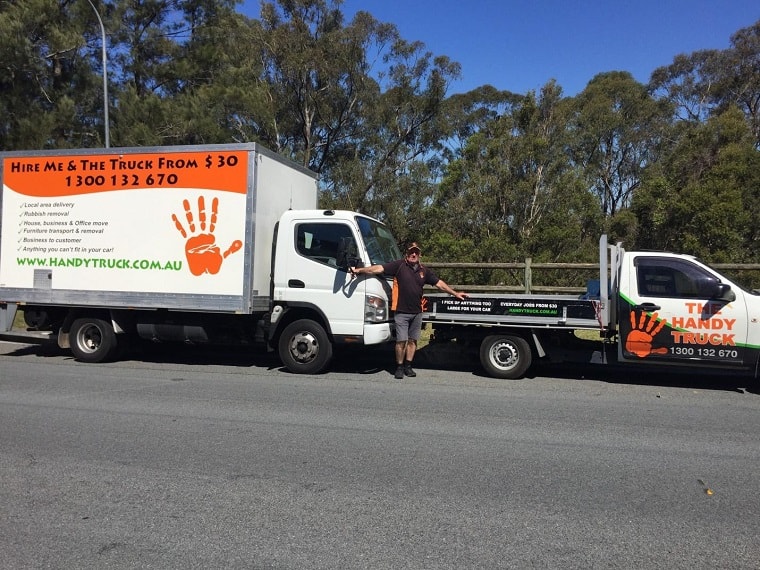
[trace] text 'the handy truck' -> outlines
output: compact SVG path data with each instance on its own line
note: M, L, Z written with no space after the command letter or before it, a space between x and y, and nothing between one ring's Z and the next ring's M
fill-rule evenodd
M2 186L0 240L0 332L9 330L19 307L29 327L54 332L61 348L70 348L77 359L93 363L115 358L131 338L192 343L218 343L269 346L277 350L285 367L296 373L316 373L328 367L335 343L376 344L392 340L388 309L389 286L382 280L355 280L346 272L350 265L386 263L401 256L395 239L381 222L354 212L317 210L317 175L255 144L0 153Z

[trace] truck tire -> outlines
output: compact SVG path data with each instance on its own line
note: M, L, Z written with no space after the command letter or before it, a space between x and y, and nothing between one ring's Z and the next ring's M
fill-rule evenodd
M117 346L116 335L110 323L98 318L85 317L74 320L69 331L70 347L76 359L83 362L96 363L108 360L115 353Z
M293 373L304 374L315 374L325 370L332 357L332 345L324 328L317 322L307 319L301 319L289 324L283 331L279 339L278 348L280 358L286 368Z
M490 376L503 379L516 379L522 377L531 364L532 360L532 353L528 342L520 336L503 334L487 336L482 342L480 348L480 360L483 367Z

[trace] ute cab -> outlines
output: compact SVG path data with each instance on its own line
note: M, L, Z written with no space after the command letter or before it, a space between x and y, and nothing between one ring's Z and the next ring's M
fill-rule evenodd
M744 289L692 256L662 253L633 252L619 253L620 264L616 312L619 333L618 358L623 362L691 365L745 368L753 369L757 366L760 343L760 297Z

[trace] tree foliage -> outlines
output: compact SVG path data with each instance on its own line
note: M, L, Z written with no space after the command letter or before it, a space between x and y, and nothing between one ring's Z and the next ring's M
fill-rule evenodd
M627 208L639 183L643 169L654 160L660 138L671 114L667 101L650 98L645 85L636 82L628 72L610 72L595 76L582 93L575 98L574 130L577 138L573 143L573 156L575 164L584 174L587 187L598 199L603 213L613 217L619 210Z
M640 230L635 244L641 247L685 251L714 262L755 262L760 252L758 229L760 209L760 155L754 147L754 140L751 130L738 108L734 107L688 129L657 165L648 170L646 179L635 199L632 209L640 223Z
M731 47L725 50L704 50L677 56L671 64L655 69L649 85L653 91L670 100L677 106L679 119L694 122L701 122L715 114L719 114L733 106L742 110L750 126L756 145L760 149L760 20L753 25L738 31L731 37Z
M82 34L90 7L86 4L62 0L31 0L24 2L3 2L0 6L0 51L3 63L0 69L0 145L5 150L20 148L64 148L102 144L97 130L99 101L97 75L86 55L94 36Z
M529 256L549 260L578 249L578 242L599 229L598 216L591 199L572 163L569 151L572 135L568 125L572 109L571 101L562 98L560 87L550 81L538 94L532 92L518 99L510 94L508 110L469 138L461 157L451 163L433 203L437 216L454 238L470 240L478 244L479 261L493 261L504 259L505 251L510 250L512 258Z

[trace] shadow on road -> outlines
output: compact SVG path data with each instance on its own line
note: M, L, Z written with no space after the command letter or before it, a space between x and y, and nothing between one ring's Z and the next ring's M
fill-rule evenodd
M160 364L167 363L190 365L212 365L242 367L257 367L286 372L275 352L268 352L260 347L205 345L188 345L180 343L154 343L142 340L132 340L128 346L124 346L115 360L119 362L135 361ZM349 373L370 374L392 369L393 354L391 346L336 348L329 371ZM40 358L65 358L73 360L73 356L69 350L59 348L55 340L48 338L21 337L3 339L23 343L7 352L7 356L36 356Z
M702 368L684 369L672 368L665 371L656 370L651 366L628 364L555 363L540 361L534 363L525 375L526 379L544 377L583 381L598 381L613 384L622 384L729 391L743 393L760 394L760 380L754 379L750 373L743 371L710 370ZM480 365L477 354L456 350L451 345L428 345L418 351L418 367L425 367L456 371L471 371L475 376L488 377Z
M527 371L526 379L543 377L582 381L596 381L608 383L728 391L760 395L760 382L746 372L696 369L671 369L666 372L655 371L652 367L616 364L557 364L537 362ZM273 370L285 371L275 353L262 351L259 347L224 347L210 345L156 344L145 341L136 341L123 351L118 361L136 361L160 364L213 365L243 367L258 367ZM352 373L366 375L386 372L392 375L394 367L393 344L377 346L342 347L335 350L329 372ZM488 378L480 365L476 354L458 350L451 346L431 344L419 349L414 364L414 368L470 373L477 377ZM10 356L36 356L41 358L62 357L73 359L70 351L60 348L50 339L33 344L23 344L6 354Z

